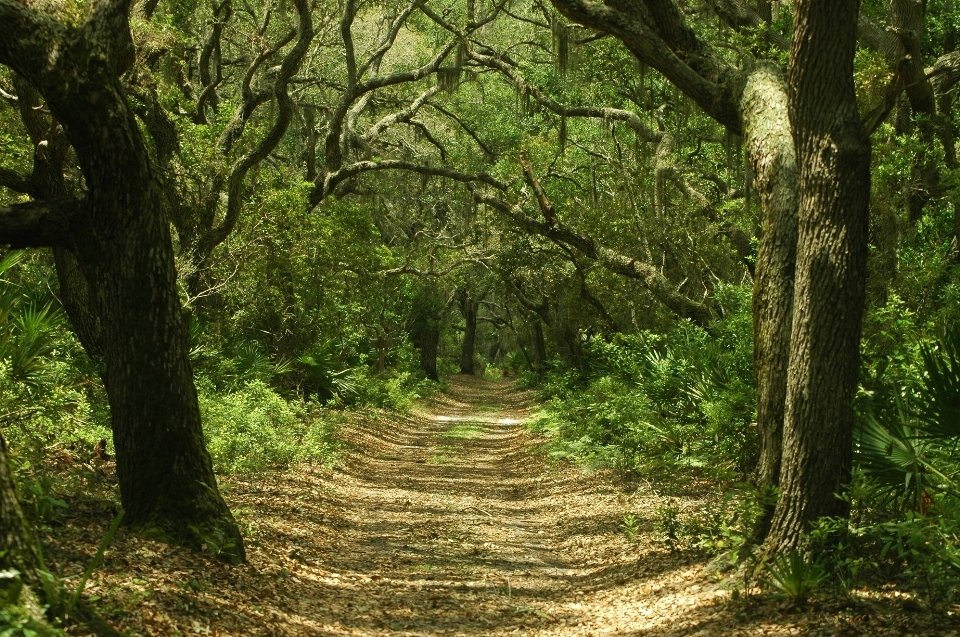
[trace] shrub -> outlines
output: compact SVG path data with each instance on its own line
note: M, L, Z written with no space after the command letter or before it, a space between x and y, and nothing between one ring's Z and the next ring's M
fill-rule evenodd
M442 386L434 381L424 378L418 367L418 355L408 342L392 350L393 366L381 373L373 366L362 364L354 368L352 378L356 392L354 401L360 404L375 407L407 411L415 400L432 395Z
M811 594L816 591L827 578L827 574L820 564L797 549L793 549L786 555L776 555L772 561L767 563L765 568L767 576L762 582L773 591L775 597L787 600L793 606L803 606Z
M623 469L646 471L661 468L697 467L718 479L743 478L752 470L757 448L756 433L751 426L755 411L755 391L752 364L752 328L748 308L739 291L735 296L740 308L707 330L685 323L665 334L618 335L609 341L597 338L583 342L584 370L549 371L540 391L548 401L534 425L553 437L548 450L555 457L572 457L591 464L607 464Z
M300 461L324 462L331 459L334 449L331 439L331 426L318 414L316 409L287 401L261 381L257 380L246 384L242 389L222 395L200 390L200 403L203 416L205 437L217 471L227 473L256 471L268 468L283 468Z

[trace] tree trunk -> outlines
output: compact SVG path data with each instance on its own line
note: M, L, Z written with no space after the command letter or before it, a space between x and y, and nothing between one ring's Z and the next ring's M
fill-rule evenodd
M104 380L109 400L121 498L130 524L197 548L204 544L213 552L233 560L243 560L243 544L232 516L218 492L211 460L204 443L197 396L188 355L189 339L176 288L176 276L169 232L148 174L132 176L131 181L146 180L146 188L128 208L141 211L108 243L99 243L91 236L77 244L87 281L96 281L93 292L102 328L105 369ZM97 209L116 218L126 209L121 200L98 202Z
M53 248L54 256L60 291L60 300L73 328L74 332L89 358L99 365L103 363L103 339L100 319L92 307L91 289L73 253L63 248Z
M789 357L797 234L797 166L793 140L788 124L788 98L786 84L779 69L764 63L749 73L741 101L746 155L752 166L763 215L763 232L756 263L753 300L754 360L757 385L757 420L760 443L758 462L754 480L759 487L778 486L781 461L781 447ZM759 539L766 535L773 512L771 508L763 517L757 531Z
M37 593L42 593L38 573L41 566L40 552L21 509L17 497L12 474L7 458L5 441L0 435L0 545L3 549L0 553L0 571L16 570L19 575L0 578L0 602L6 601L11 606L19 606L33 622L31 627L42 635L52 635L56 634L48 625L40 603L47 600L40 600Z
M465 323L464 337L461 356L460 367L460 373L471 375L475 373L474 359L477 327L477 315L479 304L477 300L469 296L466 291L462 291L459 300L460 307Z
M799 223L789 358L781 353L787 332L781 318L789 314L787 299L774 289L772 297L760 298L759 337L758 382L769 386L760 390L766 422L776 422L778 376L789 359L780 479L781 491L770 536L774 549L796 544L809 521L823 514L844 513L843 505L834 499L849 469L853 415L850 404L855 388L864 291L870 146L857 113L852 73L859 9L857 0L826 2L800 0L794 3L795 18L790 68L790 123L799 173ZM744 71L729 64L687 24L684 12L677 0L643 0L607 3L550 0L569 19L617 37L639 60L659 71L731 133L741 134L749 108L743 101ZM770 203L787 202L789 179L776 178L775 161L766 176L762 175L764 151L751 158L761 194ZM782 247L761 256L786 265L788 244L777 240ZM765 476L773 476L776 440L767 443ZM785 281L790 277L771 263L761 275ZM771 220L772 208L764 207L765 220ZM776 127L781 130L788 118L780 117ZM770 330L761 328L769 320Z
M559 355L565 366L582 372L584 370L580 339L578 331L570 319L569 311L558 312L551 329L551 337L557 346Z
M410 327L411 341L420 350L419 367L428 379L438 381L437 361L441 324L447 308L433 285L422 285L413 300L412 320Z
M32 189L31 195L37 199L47 201L67 198L69 194L63 171L70 144L61 126L44 110L42 98L33 86L19 74L13 74L13 82L18 96L17 105L21 119L34 147L33 166L30 182ZM55 247L53 251L60 290L60 300L72 324L74 331L89 357L98 362L102 360L102 350L99 320L92 311L88 284L73 255L67 248Z
M932 84L926 76L921 49L926 4L926 0L893 0L890 5L892 32L897 34L902 48L898 53L903 54L902 59L890 60L892 66L904 75L906 94L920 134L921 150L914 156L907 196L908 219L915 224L922 215L924 207L940 190L940 174L934 154L938 120L937 105Z
M67 27L14 1L0 0L0 20L9 25L0 36L0 61L25 77L43 96L73 145L89 192L85 200L50 209L58 232L16 230L18 222L33 219L15 208L3 218L14 230L0 226L0 243L67 248L71 251L88 286L90 305L99 322L104 367L103 377L110 405L121 497L128 523L157 536L199 548L203 546L231 562L244 559L244 548L237 526L218 491L210 457L204 445L198 401L188 355L188 335L178 295L172 245L160 191L138 123L122 89L118 76L133 62L134 50L128 23L129 0L101 2L81 27ZM53 59L46 53L52 49L60 53Z
M854 415L852 403L856 388L865 286L870 175L870 144L858 114L853 79L853 61L856 44L858 0L821 1L799 0L794 5L794 27L789 72L791 121L800 174L799 226L793 320L784 427L780 495L767 541L768 548L781 551L800 546L813 521L823 516L847 516L848 505L837 497L850 477Z
M30 531L18 501L12 473L6 454L6 443L0 435L0 538L3 549L0 553L0 569L13 568L20 572L22 578L27 584L36 583L36 569L40 567L40 556L38 547Z
M542 320L537 316L533 318L533 351L534 355L533 360L533 370L538 381L542 381L546 370L547 353Z
M437 368L437 359L440 336L439 322L431 322L424 331L420 337L420 368L428 378L435 381L439 380Z
M756 10L757 12L767 25L771 24L773 18L772 13L772 0L757 0L756 5Z

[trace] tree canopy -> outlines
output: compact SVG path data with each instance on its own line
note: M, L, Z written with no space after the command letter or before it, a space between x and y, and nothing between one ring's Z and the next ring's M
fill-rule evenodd
M956 473L960 232L954 92L960 74L953 0L705 0L469 0L465 2L370 0L98 0L0 0L0 430L18 458L43 457L44 444L69 444L76 454L114 457L124 522L136 532L242 564L246 555L242 530L218 486L216 475L291 466L328 455L333 434L317 422L362 405L402 411L456 374L506 376L539 391L556 455L611 466L633 475L701 474L721 493L735 483L750 483L751 514L738 517L740 543L762 564L844 543L851 529L928 519L949 553L923 557L958 581ZM0 558L53 614L63 613L31 570L44 570L11 484L41 479L0 453L0 531L21 537Z

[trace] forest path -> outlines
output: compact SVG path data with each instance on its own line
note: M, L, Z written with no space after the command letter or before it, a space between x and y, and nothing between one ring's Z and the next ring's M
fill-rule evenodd
M224 478L222 488L247 537L248 564L233 568L201 555L120 532L86 592L107 619L132 636L343 636L510 635L580 637L607 635L674 637L801 635L952 635L957 632L917 630L919 614L905 614L896 606L865 603L854 609L812 607L802 613L785 613L775 603L737 602L706 575L703 555L669 550L653 530L661 507L705 509L703 495L716 487L685 482L669 498L650 485L625 485L610 473L588 473L567 463L549 463L538 450L543 439L529 432L521 422L530 415L531 396L509 384L459 376L451 379L449 389L406 416L372 409L351 413L339 433L344 443L336 469L302 467L287 471ZM104 510L98 523L70 523L48 549L64 573L79 573L91 557L112 514ZM621 526L627 512L635 517L636 538L630 542Z
M276 548L287 547L288 565L280 573L268 565L262 572L274 580L260 616L271 634L336 635L603 635L686 634L691 623L678 616L686 606L704 601L689 591L700 568L685 566L690 560L651 543L651 519L640 520L643 543L630 543L619 528L628 497L603 481L572 468L551 467L535 452L536 442L521 423L530 415L530 395L514 389L513 384L459 376L450 379L449 389L407 417L394 416L346 427L342 434L348 447L340 469L311 488L312 475L299 475L300 486L288 484L281 502L297 505L272 522L277 532L287 534L286 542L268 539L262 549L251 547L251 563L277 563ZM322 498L305 498L296 492L319 487Z

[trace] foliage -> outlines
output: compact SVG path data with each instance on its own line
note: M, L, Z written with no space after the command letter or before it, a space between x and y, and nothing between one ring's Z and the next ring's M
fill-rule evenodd
M960 581L960 511L955 499L945 494L936 494L924 513L909 511L901 515L891 515L883 509L862 512L850 520L835 518L821 519L811 532L811 550L833 579L843 590L850 591L871 576L898 581L903 588L917 592L931 609L954 602ZM856 503L860 508L876 500L876 487L864 482L865 478L862 474L852 492L858 498Z
M366 367L359 378L359 401L366 405L403 411L408 410L416 399L429 396L435 392L439 386L436 382L421 378L413 371L395 371L385 374L379 374Z
M864 538L880 549L879 560L894 568L902 567L901 576L914 585L932 608L940 604L952 604L960 583L960 547L957 542L960 525L955 504L952 511L930 510L928 515L911 513L903 520L887 522L860 530Z
M39 470L46 455L60 448L87 456L99 440L111 438L103 413L104 394L93 368L85 358L79 345L65 327L61 312L49 294L48 267L43 260L22 252L9 252L0 259L0 426L8 443L19 452L21 463L19 470L22 486L37 515L44 520L54 519L62 501L50 495L50 479Z
M315 393L317 400L326 400L336 397L342 401L355 398L360 392L360 386L355 377L356 371L350 368L337 370L332 352L328 348L312 355L307 354L299 357L297 361L301 368L305 384L302 389L307 397Z
M956 327L947 328L936 338L925 337L912 313L904 311L902 300L892 297L886 306L877 309L869 319L864 366L864 385L858 398L859 423L854 440L855 473L845 496L852 508L851 519L824 518L810 532L810 552L840 589L850 592L870 576L897 580L902 587L917 592L932 609L952 601L960 581L960 494L957 487L960 464L956 443L956 387L960 386Z
M62 635L62 632L42 624L32 617L24 607L19 605L5 605L0 608L0 637L41 637Z
M311 462L321 464L331 461L335 449L330 425L317 416L319 410L314 406L289 402L261 381L255 379L236 391L218 395L200 386L200 402L208 448L213 458L215 469L221 472L252 472L272 468L285 468L297 462Z
M765 565L767 576L763 581L765 585L774 591L774 596L787 600L793 606L802 606L826 579L827 575L823 568L815 561L811 559L799 550L793 549L786 555L778 555Z
M543 395L552 397L535 425L553 436L549 452L556 458L572 457L591 464L608 464L627 470L695 468L719 478L744 476L751 470L756 447L755 434L750 425L753 419L754 405L750 322L739 309L709 331L684 323L665 335L643 332L635 336L618 335L609 341L593 338L583 344L586 372L558 371L549 374L542 388Z
M623 516L620 526L629 542L634 542L640 529L639 519L633 513L628 513Z
M920 351L924 372L920 378L918 414L919 428L924 438L943 441L948 441L960 438L960 326L952 325L938 342L921 344Z
M227 16L195 0L158 4L153 18L132 21L139 59L125 78L170 207L182 301L191 319L191 359L197 379L207 441L218 472L253 472L334 458L336 410L369 406L402 411L438 388L417 369L424 335L439 330L439 375L454 374L462 343L462 322L447 300L459 289L483 296L476 365L489 380L517 371L521 387L538 387L546 403L535 426L551 435L550 455L675 481L693 475L724 484L749 479L757 454L752 346L751 280L761 220L741 142L711 120L661 74L640 64L612 37L567 37L578 30L541 5L520 3L465 39L434 73L406 73L417 81L388 83L366 95L344 96L343 87L421 65L454 40L418 7L359 78L348 78L342 29L351 30L359 58L378 50L383 25L398 14L390 3L361 3L354 24L334 18L341 6L314 4L317 39L331 55L311 55L297 76L294 121L275 147L238 186L243 211L233 232L200 264L191 224L224 219L226 175L273 125L278 103L263 92L279 58L266 55L293 25L289 6L253 3ZM923 134L930 121L903 106L873 135L871 246L853 482L847 495L855 515L850 524L826 520L810 532L813 549L847 588L867 571L894 571L922 588L949 586L955 574L960 418L960 283L957 238L960 173ZM109 415L98 367L82 351L52 290L58 289L50 255L0 252L0 427L21 463L17 472L30 515L55 524L66 503L44 466L58 452L86 461L101 438L110 446ZM561 224L584 233L607 249L653 265L673 290L712 307L720 318L703 329L679 319L641 282L614 275L571 246L529 233L437 170L487 175L506 184L498 196L537 217L517 160L525 151ZM776 495L742 487L692 516L665 505L655 527L673 548L692 547L741 559L749 553L754 523ZM691 11L691 28L732 65L752 56L786 67L786 52L775 50L760 29L728 29ZM0 161L3 169L29 176L31 158L42 156L7 97L16 92L10 70L0 69ZM389 159L430 168L421 172L361 171L318 204L306 165L327 169L327 150L339 145L358 170ZM960 21L952 3L934 0L927 4L920 52L927 67L952 48ZM860 46L854 70L858 101L867 107L885 97L892 71L884 55ZM808 572L788 554L773 568L796 584L786 596L800 601ZM935 195L915 220L905 209L905 196L925 186ZM220 140L237 112L245 115L240 135L229 152ZM55 11L71 23L81 20L89 3L70 1ZM520 80L481 63L476 53L509 60ZM930 160L940 176L936 184L916 184L919 160ZM562 115L549 104L603 109L604 117ZM889 3L872 0L862 8L881 25L889 19ZM771 26L789 40L792 12L778 9ZM316 139L335 128L334 113L347 113L341 140ZM743 230L752 254L733 251L730 228ZM468 24L464 6L452 5L443 14L456 25ZM65 172L72 196L86 185L70 166ZM631 127L609 115L614 108L635 115ZM671 144L648 142L636 123L654 133ZM27 198L3 189L3 205ZM624 517L623 531L632 536L635 519ZM248 109L241 102L254 92L260 102ZM256 59L264 74L242 71ZM323 114L319 125L306 119L315 110ZM153 124L168 123L165 140Z
M765 509L776 501L776 490L771 488L759 489L748 483L740 483L719 498L709 501L705 507L694 512L681 515L681 511L673 506L662 506L657 512L655 527L671 550L690 548L699 549L711 555L722 556L730 566L735 566L752 557L755 547L755 533L757 525Z

